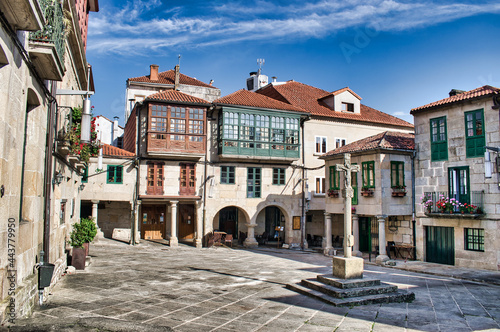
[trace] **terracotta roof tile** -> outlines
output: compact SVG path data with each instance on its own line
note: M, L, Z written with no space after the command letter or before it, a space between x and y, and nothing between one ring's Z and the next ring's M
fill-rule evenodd
M169 70L167 71L158 73L158 80L151 80L149 75L145 76L137 77L133 78L129 78L128 81L135 82L155 83L160 84L169 84L174 85L175 81L175 70ZM196 79L180 73L179 82L181 84L191 85L196 86L211 88L218 89L215 87L210 85Z
M203 104L208 106L210 103L203 99L199 98L174 90L166 90L151 95L146 98L146 101L158 101L175 102L190 103Z
M334 111L321 101L322 98L333 93L318 88L294 81L289 81L284 84L278 85L269 84L256 92L265 95L283 101L300 108L314 115L348 120L375 123L413 128L412 124L391 115L382 112L362 104L360 107L360 113L351 113ZM347 88L335 91L338 93L343 90Z
M365 151L378 149L397 150L408 150L410 151L415 149L414 134L387 131L351 143L337 149L335 149L323 155L322 158L339 155L339 154L360 152Z
M302 109L293 105L271 98L270 97L243 89L241 89L233 93L218 99L214 101L214 104L229 105L234 105L256 107L261 108L281 110L286 110L305 113L306 112Z
M469 100L486 96L491 95L500 94L500 89L498 88L487 85L484 86L468 91L431 103L418 107L412 109L410 112L412 114L418 113L420 111L438 107L466 100Z
M109 145L105 143L101 143L103 152L103 156L110 157L133 157L136 155L133 153L125 150L114 146Z

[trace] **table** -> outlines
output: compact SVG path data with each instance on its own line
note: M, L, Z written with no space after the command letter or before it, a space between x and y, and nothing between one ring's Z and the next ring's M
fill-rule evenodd
M225 239L224 239L227 234L226 232L219 231L215 231L213 232L214 236L214 240L213 238L214 244L215 245L221 245L223 244Z
M407 244L397 244L393 247L395 247L396 255L396 259L399 254L400 257L405 259L405 261L409 259L414 260L413 253L415 246L414 246ZM402 255L405 254L407 255Z

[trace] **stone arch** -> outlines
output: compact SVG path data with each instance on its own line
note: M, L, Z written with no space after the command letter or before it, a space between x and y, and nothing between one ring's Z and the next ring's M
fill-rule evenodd
M31 88L28 88L27 99L28 110L30 110L37 107L41 105L40 98L36 91Z
M269 240L273 240L275 233L275 229L271 225L266 224L269 222L267 213L270 212L271 214L271 220L273 220L273 211L265 211L269 208L277 208L282 216L283 216L283 220L276 221L274 218L274 223L279 226L284 226L284 232L279 233L279 237L283 239L283 235L287 239L292 228L291 223L292 216L291 216L289 211L289 207L281 202L274 202L263 202L258 205L256 212L253 218L253 223L256 223L255 232L256 238L259 243L265 243ZM267 235L268 239L265 238Z
M234 204L225 204L218 208L212 219L212 226L213 230L218 230L223 231L227 233L231 233L235 239L238 239L240 232L247 233L247 225L250 221L250 217L247 211L243 208Z

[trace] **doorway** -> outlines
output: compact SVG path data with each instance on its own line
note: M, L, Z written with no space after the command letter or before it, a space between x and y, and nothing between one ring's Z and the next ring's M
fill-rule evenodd
M194 239L195 227L195 210L193 205L189 204L180 204L179 207L179 235L178 233L179 240L190 240Z
M238 231L238 207L226 207L220 211L219 216L219 230L227 233L228 234L232 234L234 239L237 239Z
M164 239L165 223L165 206L142 206L142 214L141 237L144 239L152 239L150 240Z
M277 226L281 226L281 222L283 218L283 214L279 208L273 206L265 208L265 231L267 235L267 240L272 241L276 241L278 238L279 233L275 230Z
M455 257L454 248L454 227L449 227L425 226L426 240L426 261L435 263L453 265L455 264L454 255Z

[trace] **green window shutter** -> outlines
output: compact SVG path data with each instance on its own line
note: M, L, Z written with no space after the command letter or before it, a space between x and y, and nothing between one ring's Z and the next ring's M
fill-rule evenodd
M330 189L336 190L340 190L340 172L336 171L336 170L335 166L330 166L330 176L329 180L330 184Z
M398 187L403 186L405 185L404 176L404 162L398 161L391 161L391 187Z
M430 120L430 131L431 153L431 161L439 161L448 159L448 153L447 130L446 117L441 117L439 118L435 118Z
M352 172L351 175L351 185L353 189L353 196L351 202L352 205L357 205L358 203L358 183L357 176L358 172ZM352 164L355 165L357 164Z
M464 115L465 125L466 147L466 157L483 157L485 150L485 143L484 120L484 113L483 109L467 112Z
M89 166L85 167L82 177L82 178L81 182L83 183L87 183L88 181L88 167Z
M374 161L369 161L367 162L362 162L362 187L373 188L375 187L375 166Z
M107 183L114 183L115 181L115 166L109 166L108 164L107 171Z

